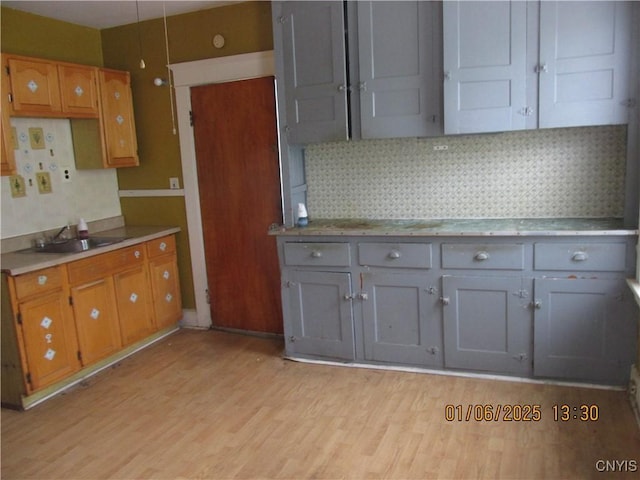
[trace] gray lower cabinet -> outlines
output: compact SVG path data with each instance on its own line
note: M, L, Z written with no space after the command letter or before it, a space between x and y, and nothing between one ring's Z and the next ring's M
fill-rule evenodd
M338 359L353 360L355 356L353 316L351 302L352 295L350 274L343 272L331 272L292 270L288 275L284 288L288 301L284 307L285 321L289 328L285 329L287 353L291 355L298 354L320 356Z
M278 239L282 274L282 293L286 352L290 357L331 359L340 361L413 366L619 385L626 384L636 354L638 334L637 308L624 279L632 274L635 263L635 238L594 236L486 238L384 237L309 236L296 240L283 236Z
M530 306L532 280L511 277L451 276L443 276L443 307L445 367L487 372L508 373L527 376L531 373L532 323Z
M623 384L629 379L629 366L634 362L637 335L637 323L633 320L633 301L625 281L621 279L559 278L544 278L535 280L534 347L534 376Z
M364 359L370 361L388 362L398 364L410 364L422 366L442 366L442 337L440 315L440 304L438 291L430 277L426 274L380 273L362 273L362 315L364 347Z

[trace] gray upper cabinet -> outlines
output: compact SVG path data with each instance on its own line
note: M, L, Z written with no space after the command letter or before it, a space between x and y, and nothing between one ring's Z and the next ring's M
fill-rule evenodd
M442 115L441 98L441 6L439 2L412 1L376 2L357 2L359 80L357 87L360 98L360 121L362 138L376 138L437 135L442 133L441 119Z
M631 6L629 2L555 2L551 1L533 2L508 1L466 2L444 2L443 8L445 133L473 133L538 128L564 127L628 123L630 96Z
M540 3L540 49L538 70L539 74L539 127L560 127L580 125L623 124L628 122L628 102L630 95L630 70L631 6L629 2L604 1L600 2L544 2Z
M350 138L381 138L437 135L442 133L441 34L441 2L408 1L344 3L340 1L310 2L287 2L273 2L272 10L277 62L283 69L277 73L284 82L284 100L286 116L283 123L290 145L343 140Z
M443 4L444 40L444 100L445 110L444 129L447 134L516 130L525 128L526 84L526 28L527 14L525 2L468 2L448 1Z
M283 78L285 88L286 122L283 127L287 129L290 142L301 144L346 139L348 134L347 105L347 78L346 67L343 3L334 1L315 2L274 2L274 34L282 35Z

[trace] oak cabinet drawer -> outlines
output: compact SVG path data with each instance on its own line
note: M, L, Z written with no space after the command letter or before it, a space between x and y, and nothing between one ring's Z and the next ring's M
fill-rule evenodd
M349 244L345 243L317 242L319 243L284 243L284 264L289 265L312 266L349 266L351 262L350 259L350 249Z
M524 270L524 244L482 244L442 244L442 267L452 269L486 269L509 270Z
M68 264L68 268L69 280L71 284L75 284L82 283L107 276L115 272L124 270L128 268L133 267L144 262L146 256L144 243L137 245L116 250L111 252L80 260Z
M625 271L626 263L627 247L626 243L535 243L534 248L534 269L539 270L566 271Z
M51 267L15 277L15 283L16 295L19 300L29 296L46 292L62 287L62 276L61 267Z
M153 240L147 242L147 253L149 258L152 258L175 252L176 250L175 237L172 235Z
M431 244L419 243L363 243L358 245L358 256L359 264L363 266L395 267L402 268L432 268L432 255Z

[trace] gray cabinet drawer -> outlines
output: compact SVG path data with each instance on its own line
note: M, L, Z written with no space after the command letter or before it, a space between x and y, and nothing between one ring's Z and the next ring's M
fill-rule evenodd
M284 243L284 264L289 265L312 266L350 266L350 249L348 243L319 243Z
M442 244L442 267L452 269L486 269L509 270L524 270L524 244Z
M535 270L570 271L624 271L626 266L626 255L627 247L626 243L535 243L534 248L534 266Z
M358 245L358 252L359 264L365 266L395 267L402 268L431 268L432 264L431 244L417 243L363 243Z

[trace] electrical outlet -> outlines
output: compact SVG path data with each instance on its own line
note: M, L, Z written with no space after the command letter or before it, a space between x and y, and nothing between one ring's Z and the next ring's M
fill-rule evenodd
M179 178L177 177L170 177L169 181L170 185L170 189L180 189Z
M62 165L59 170L61 177L61 181L64 183L70 183L72 180L72 172L70 167L68 166Z

